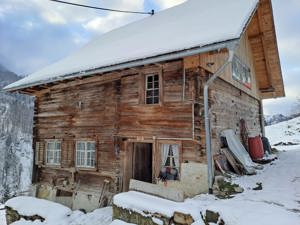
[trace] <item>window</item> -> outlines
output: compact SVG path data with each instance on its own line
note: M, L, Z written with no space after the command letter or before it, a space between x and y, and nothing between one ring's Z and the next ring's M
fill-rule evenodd
M77 141L76 144L76 166L79 167L94 168L95 166L95 152L96 146L95 142L91 141Z
M153 74L149 75L146 75L146 95L145 93L146 99L146 104L155 104L159 103L159 75L157 74Z
M237 56L235 56L232 63L232 69L233 73L232 75L234 80L235 80L241 83L246 87L250 89L251 89L251 73L249 67L244 64Z
M179 177L179 146L176 144L162 144L161 147L161 165L160 178L163 180L177 180Z
M46 164L49 165L60 165L61 153L61 142L59 141L54 140L52 141L47 141L46 144Z

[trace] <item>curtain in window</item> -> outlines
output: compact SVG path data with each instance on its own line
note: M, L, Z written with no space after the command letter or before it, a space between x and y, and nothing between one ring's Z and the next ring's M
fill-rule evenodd
M173 155L174 155L175 163L176 167L179 167L179 146L177 145L172 145Z
M161 166L164 167L166 163L168 158L169 146L168 144L162 144L161 149Z
M179 146L175 144L172 145L168 144L162 144L161 151L161 166L163 167L165 166L169 156L169 151L171 146L173 154L175 163L175 167L179 167Z

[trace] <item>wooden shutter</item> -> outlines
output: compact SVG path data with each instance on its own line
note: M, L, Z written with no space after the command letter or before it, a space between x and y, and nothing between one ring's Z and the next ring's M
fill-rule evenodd
M44 160L45 152L44 154L45 147L45 143L43 142L36 142L35 145L35 165L43 164Z

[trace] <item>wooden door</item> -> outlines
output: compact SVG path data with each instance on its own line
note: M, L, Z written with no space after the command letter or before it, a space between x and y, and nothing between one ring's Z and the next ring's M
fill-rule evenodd
M133 177L132 178L136 180L152 183L152 144L150 143L134 143L133 160L132 159L133 164L132 166L133 170L132 173Z

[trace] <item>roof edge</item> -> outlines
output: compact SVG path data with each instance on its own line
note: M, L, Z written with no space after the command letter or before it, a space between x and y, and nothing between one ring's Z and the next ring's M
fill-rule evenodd
M70 74L66 74L52 79L44 80L14 87L9 87L11 84L4 87L3 90L12 92L40 85L47 84L64 80L68 79L72 79L78 77L86 77L91 76L97 73L103 73L110 72L116 70L124 69L143 65L148 64L157 63L163 61L172 60L189 56L193 55L207 52L226 48L233 43L239 42L241 36L238 38L232 39L216 43L215 43L200 47L196 47L184 50L166 54L154 56L147 58L135 60L113 65L97 68L90 70L82 71Z

